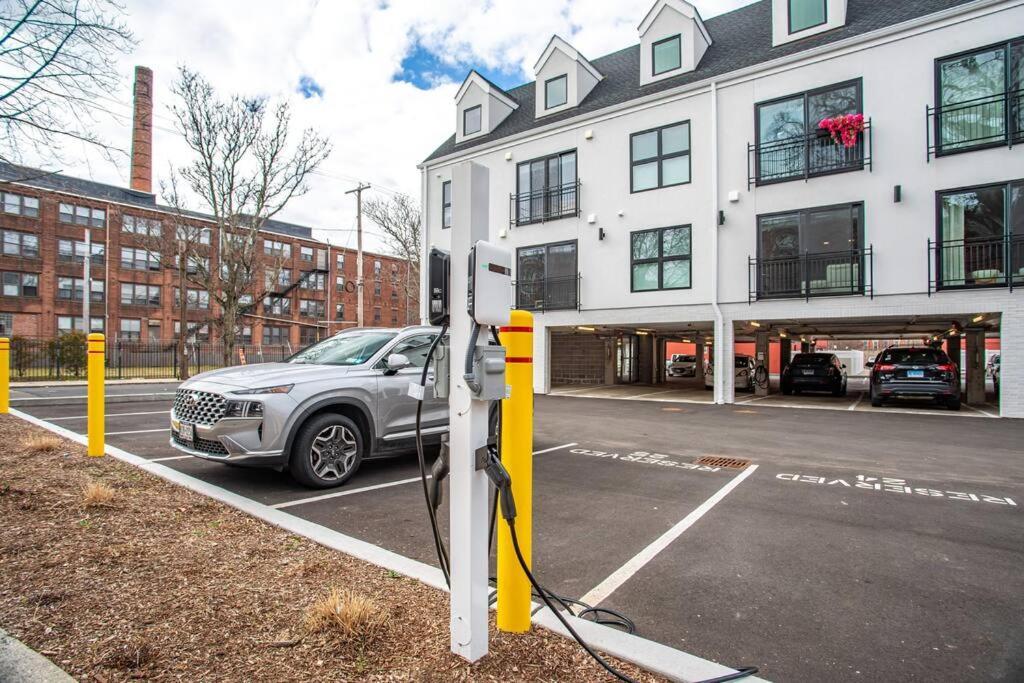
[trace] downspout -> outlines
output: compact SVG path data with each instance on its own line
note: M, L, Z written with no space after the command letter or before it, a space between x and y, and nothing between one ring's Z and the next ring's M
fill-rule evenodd
M425 164L421 168L421 262L419 276L419 310L420 324L425 326L428 322L428 312L427 308L429 300L426 281L429 264L429 257L430 245L428 240L430 220L428 193L429 182L428 178L429 168Z
M714 315L714 343L712 351L713 364L715 369L713 377L713 397L716 404L724 404L724 381L722 345L724 328L724 318L718 302L719 297L718 282L719 260L719 203L718 180L719 176L718 159L717 94L717 80L710 83L711 111L711 179L713 240L712 241L712 286L711 303Z

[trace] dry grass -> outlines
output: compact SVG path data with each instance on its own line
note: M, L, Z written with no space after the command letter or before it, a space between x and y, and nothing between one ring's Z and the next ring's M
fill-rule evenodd
M604 681L609 679L575 644L541 628L522 634L497 633L492 620L489 656L471 665L450 652L448 596L419 582L322 547L112 458L87 458L84 448L65 440L59 449L28 457L18 446L46 433L10 415L0 417L0 471L0 627L47 656L83 683L235 681L250 683L383 681L431 683L435 681L558 681L564 683ZM83 486L88 481L114 492L117 514L102 514L92 507L83 515ZM645 683L658 680L638 668L618 663L632 677ZM330 586L357 588L358 595L324 594Z
M109 486L103 483L90 480L82 486L82 503L85 508L101 507L110 507L116 495L114 490Z
M60 449L64 443L60 438L53 435L42 432L33 434L21 441L20 448L25 454L34 454L49 453Z
M388 625L388 617L379 604L373 599L349 590L334 588L327 595L317 600L306 609L304 622L307 633L333 636L342 641L347 642L353 641L366 642L382 634Z

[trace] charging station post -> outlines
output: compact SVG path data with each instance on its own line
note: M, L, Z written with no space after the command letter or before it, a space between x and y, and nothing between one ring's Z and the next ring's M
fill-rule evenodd
M449 430L450 470L450 626L452 651L473 663L488 653L488 478L475 464L477 450L486 447L488 432L488 402L476 400L465 378L463 364L457 360L467 351L473 335L475 321L467 314L470 274L467 257L476 241L487 239L489 218L489 173L486 167L470 162L463 162L453 167L450 284L450 346L452 357L449 386L450 426ZM476 348L487 346L487 333L476 336Z
M516 525L521 552L527 565L531 565L532 507L533 363L533 315L526 311L514 310L511 314L510 325L500 328L500 341L507 350L506 364L506 379L511 393L502 402L500 437L501 441L501 461L511 477L511 486L517 509ZM531 585L516 556L508 523L499 522L497 532L497 628L507 632L524 632L530 629Z

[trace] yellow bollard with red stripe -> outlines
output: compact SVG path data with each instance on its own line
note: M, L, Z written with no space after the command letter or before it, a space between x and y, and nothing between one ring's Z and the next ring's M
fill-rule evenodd
M3 336L0 340L0 414L7 414L9 410L10 382L10 339Z
M531 567L532 523L532 466L533 390L533 316L530 312L513 310L509 326L500 327L500 341L506 349L506 382L510 388L509 397L502 401L501 444L501 459L511 478L513 495L517 512L515 524L520 547L527 565ZM508 525L503 520L498 526L497 567L497 628L507 632L526 632L530 627L531 586L515 554Z
M105 415L104 379L105 367L104 359L105 353L105 336L100 333L92 333L88 335L87 351L87 454L91 457L103 457L105 448Z

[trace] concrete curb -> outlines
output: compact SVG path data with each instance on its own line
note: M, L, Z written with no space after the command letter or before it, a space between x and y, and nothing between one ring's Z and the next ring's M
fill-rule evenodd
M0 629L0 681L22 681L34 683L74 683L74 679L48 659Z
M287 531L307 538L319 544L420 581L434 588L447 592L447 587L439 569L257 502L168 467L107 444L105 453L166 480L223 503ZM588 643L608 654L675 681L685 683L733 674L736 670L640 637L567 615L573 627ZM12 408L10 414L79 444L87 445L87 437ZM565 637L572 638L554 615L546 608L534 613L533 624L547 628ZM764 683L764 679L751 676L741 679L755 683Z

